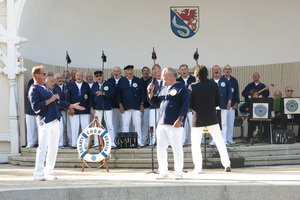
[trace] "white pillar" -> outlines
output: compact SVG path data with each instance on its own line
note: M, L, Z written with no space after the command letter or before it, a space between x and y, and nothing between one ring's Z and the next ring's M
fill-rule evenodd
M11 149L10 155L14 155L19 153L20 145L20 135L18 113L18 104L17 100L18 98L17 94L18 94L16 85L17 81L17 75L27 70L20 66L18 59L21 55L17 51L20 46L20 44L27 41L25 38L22 38L17 35L17 32L19 25L21 15L25 1L26 0L6 0L6 2L4 0L0 0L0 6L5 6L5 2L7 10L6 15L6 26L0 23L0 43L6 44L6 51L0 51L0 61L4 64L4 68L0 70L0 73L3 73L8 76L9 88L9 137Z

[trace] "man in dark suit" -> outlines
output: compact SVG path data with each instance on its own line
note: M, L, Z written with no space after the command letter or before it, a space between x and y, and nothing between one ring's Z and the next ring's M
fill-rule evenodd
M218 85L212 82L207 79L208 73L207 68L203 65L198 65L195 69L194 74L196 78L196 82L189 86L190 94L190 107L193 113L192 126L191 134L192 148L192 153L193 161L195 166L193 171L196 175L202 171L202 159L201 148L200 146L203 130L207 129L215 142L221 157L221 162L225 169L225 172L231 172L230 162L228 154L225 143L222 137L216 113L215 107L220 105L220 94L219 90Z

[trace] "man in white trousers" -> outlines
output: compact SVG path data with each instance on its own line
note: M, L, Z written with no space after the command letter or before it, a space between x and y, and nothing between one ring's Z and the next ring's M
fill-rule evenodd
M118 132L122 132L122 116L120 112L119 104L117 102L118 89L119 81L123 78L121 75L121 68L117 66L115 66L112 71L112 77L107 80L107 81L111 83L114 87L115 94L113 100L113 110L112 108L113 116L113 120L114 134L115 136Z
M177 81L183 84L188 88L191 83L195 82L195 77L189 74L188 65L184 64L182 64L179 68L179 72L181 76L178 79L177 77ZM192 116L192 112L190 111L189 111L186 118L183 135L182 142L182 146L189 145L191 144L191 137L190 133Z
M133 65L129 65L124 68L124 71L126 76L119 81L118 90L118 97L117 102L119 103L120 111L121 115L122 113L123 132L129 132L131 118L135 129L138 135L138 143L139 147L144 147L144 144L142 140L141 125L141 114L144 110L144 105L145 99L143 83L139 78L135 77L133 71L134 67Z
M235 144L234 140L233 142L234 127L235 113L238 108L238 104L240 103L239 92L239 85L237 79L231 75L232 73L232 68L228 63L223 69L223 76L229 81L232 93L231 106L229 110L227 110L227 127L226 140L228 144Z
M32 76L34 80L34 84L30 87L28 96L31 106L37 115L37 120L39 139L39 145L37 149L35 166L34 173L34 179L38 181L52 180L57 178L54 174L54 168L58 149L59 137L59 122L61 119L61 114L58 109L58 104L64 108L68 108L84 110L85 108L78 105L78 103L72 104L59 100L59 94L53 94L51 90L45 86L46 72L44 66L36 66L32 68Z
M174 159L174 163L175 179L183 179L183 165L184 161L183 154L182 139L184 119L187 115L189 104L189 97L188 90L183 84L176 82L177 73L174 69L170 68L164 68L162 71L162 79L165 86L158 94L154 96L153 92L154 88L153 84L149 84L148 89L150 92L148 96L151 104L160 104L160 111L158 124L157 129L157 157L159 168L159 175L158 179L163 179L168 177L168 153L167 151L169 143L172 148Z
M98 119L101 125L103 116L104 116L104 120L107 128L107 130L112 142L112 147L116 147L114 140L115 140L115 135L113 124L112 109L114 94L114 85L113 85L109 82L104 80L104 75L102 71L95 71L94 73L96 81L93 85L91 89L90 97L91 115L99 116L98 117ZM99 146L98 135L94 136L94 145L95 147Z
M151 136L150 134L150 145L155 145L156 143L156 134L157 124L159 117L160 108L160 104L155 104L157 105L150 105L149 120L149 126L153 128L153 132ZM161 79L161 68L159 64L155 64L152 68L152 77L150 82L149 80L149 84L153 82L154 88L153 92L154 96L155 94L157 95L162 88L163 86L163 82Z
M208 80L208 73L207 68L203 65L199 65L195 67L194 74L196 78L196 82L189 86L190 96L190 107L193 113L192 126L191 134L192 150L192 155L194 166L193 173L197 174L202 172L202 163L201 142L203 130L207 129L215 142L221 157L221 162L225 169L225 172L231 172L230 162L226 146L221 134L216 113L215 107L220 105L221 102L220 97L220 92L217 84Z
M221 120L221 122L222 136L225 143L226 144L227 144L227 140L226 136L227 132L227 112L231 107L232 92L231 89L229 82L225 77L221 76L221 68L217 65L215 65L212 69L213 78L209 80L212 82L215 82L219 87L220 97L221 95L221 100L220 105L215 108L218 110L220 110ZM215 145L215 142L212 140L210 143L210 145Z
M70 103L74 103L79 102L81 106L85 107L85 110L82 111L78 110L74 111L73 109L69 109L70 119L72 134L72 144L71 148L76 150L77 146L77 141L79 133L79 128L80 124L83 131L89 125L90 121L90 107L89 103L90 89L89 84L84 81L83 80L83 73L78 71L77 71L75 75L75 81L73 82L68 85L68 89L66 101Z

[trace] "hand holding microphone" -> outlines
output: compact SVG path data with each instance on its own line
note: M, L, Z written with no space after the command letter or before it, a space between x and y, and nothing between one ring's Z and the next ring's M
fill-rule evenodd
M153 77L150 83L147 88L148 94L149 94L153 91L155 87L153 83L155 83L153 82L157 80L155 79L157 78Z

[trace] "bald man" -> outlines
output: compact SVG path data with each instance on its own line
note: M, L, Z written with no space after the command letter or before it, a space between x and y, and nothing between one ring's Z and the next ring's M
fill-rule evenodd
M282 92L279 90L275 90L273 95L275 99L283 98L282 97Z
M90 110L89 100L90 94L90 88L88 84L84 81L83 80L83 73L79 71L77 71L75 77L75 81L71 83L67 86L68 90L66 101L72 104L75 103L80 102L80 105L84 107L86 109L82 111L80 110L69 109L70 119L72 134L72 143L71 148L76 150L77 146L77 141L79 133L79 127L81 124L81 129L83 130L87 127L90 122L89 112Z
M265 87L267 86L266 85L260 82L260 76L258 72L254 72L252 78L253 78L253 82L249 83L245 88L242 93L242 95L245 99L247 101L250 94L250 91L254 89L258 91L262 90L262 89L266 88L267 89L265 90L258 95L262 95L264 97L268 97L269 95L269 89Z

